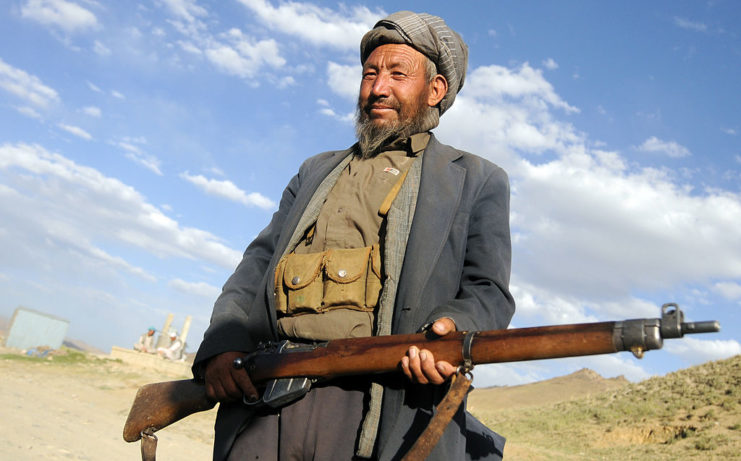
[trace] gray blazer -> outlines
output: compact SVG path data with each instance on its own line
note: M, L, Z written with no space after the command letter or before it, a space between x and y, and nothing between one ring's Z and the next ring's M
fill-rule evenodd
M485 330L506 328L514 312L514 302L508 288L509 283L511 252L509 221L509 185L506 173L491 162L440 143L432 136L424 153L418 197L398 286L392 324L392 334L413 333L432 321L444 317L451 317L459 330ZM272 280L275 267L314 192L325 177L349 154L350 150L327 152L307 159L285 189L278 209L269 224L246 249L243 259L227 282L215 304L210 325L198 350L193 369L197 377L206 360L222 352L254 350L260 342L277 339L277 324L272 291ZM390 376L383 379L385 389L376 451L378 459L398 459L409 449L424 428L445 391L442 387L412 385L399 376ZM428 459L453 460L471 458L472 447L465 444L482 429L461 408ZM214 459L224 459L240 426L250 411L241 404L220 404L216 425ZM478 453L476 459L496 458L496 453Z

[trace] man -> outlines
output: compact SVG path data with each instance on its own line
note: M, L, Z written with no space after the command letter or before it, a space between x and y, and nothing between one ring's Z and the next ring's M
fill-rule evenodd
M169 333L170 344L166 347L158 347L157 352L160 357L168 359L173 361L178 360L182 357L183 347L184 346L181 340L179 339L175 330L171 330Z
M358 104L357 144L346 150L324 153L307 159L287 187L271 222L246 249L244 257L216 302L209 327L195 359L194 375L205 380L208 397L221 402L216 424L214 459L400 459L423 431L455 370L449 362L437 361L429 351L412 346L400 361L401 372L377 377L349 378L318 384L305 397L279 410L254 409L241 402L258 400L258 392L244 371L233 368L232 361L257 347L260 342L281 339L304 341L418 332L427 329L441 336L453 331L506 328L515 309L508 287L510 266L509 187L505 171L483 159L439 143L430 133L463 85L467 60L467 45L439 17L403 11L390 15L365 35L360 45L363 71ZM483 432L481 425L460 409L428 459L455 460L471 457L471 431ZM478 460L496 454L491 450L474 454Z
M140 352L149 353L153 353L157 352L154 346L154 334L156 330L153 326L150 326L146 332L140 336L139 341L134 345L134 349Z

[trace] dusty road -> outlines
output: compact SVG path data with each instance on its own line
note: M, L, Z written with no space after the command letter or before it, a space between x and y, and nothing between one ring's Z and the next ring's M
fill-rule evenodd
M122 438L122 430L131 403L138 387L147 383L183 378L188 376L163 375L154 371L138 370L131 366L109 360L98 360L75 363L59 363L55 361L31 360L3 355L0 361L0 454L0 460L87 460L128 461L140 459L139 443L125 443ZM158 460L211 460L212 429L215 410L191 416L159 432Z

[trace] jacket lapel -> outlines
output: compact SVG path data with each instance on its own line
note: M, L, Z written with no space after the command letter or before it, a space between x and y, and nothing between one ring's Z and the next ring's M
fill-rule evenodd
M421 296L433 269L436 265L448 236L460 201L466 174L466 170L453 162L462 155L456 150L441 144L432 136L424 153L421 180L415 213L410 233L399 283L399 292L396 298L397 304L394 314L394 333L406 333L411 327L416 329L417 325L400 325L398 321L402 309L413 309L418 312Z
M302 182L297 192L292 206L287 215L266 274L264 282L265 294L269 308L269 316L271 320L273 331L277 330L277 321L274 294L274 287L271 282L277 263L286 251L286 249L295 233L297 226L301 223L301 219L321 184L332 171L350 154L353 148L352 147L343 151L334 151L327 159L320 161L316 167L306 169L306 177L302 178Z
M322 162L315 168L307 169L307 177L303 178L301 186L297 193L294 203L286 219L284 227L281 231L281 235L275 252L278 256L278 260L282 256L289 242L307 207L311 201L320 185L333 169L349 155L353 148L351 148L341 151L336 151L327 159Z

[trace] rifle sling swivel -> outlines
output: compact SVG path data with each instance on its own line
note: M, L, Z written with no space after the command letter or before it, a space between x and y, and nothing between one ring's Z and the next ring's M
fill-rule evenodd
M473 360L471 355L472 345L475 336L477 332L474 331L464 332L464 335L462 345L462 350L463 364L460 371L463 373L469 373L473 370L474 366Z

